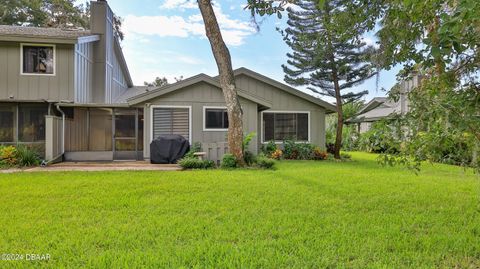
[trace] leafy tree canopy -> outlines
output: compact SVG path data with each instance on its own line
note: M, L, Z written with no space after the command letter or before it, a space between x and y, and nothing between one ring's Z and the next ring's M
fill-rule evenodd
M0 3L0 24L9 25L44 27L73 28L78 27L86 29L89 28L90 16L90 4L85 5L81 4L77 5L75 0L2 0ZM121 30L122 22L122 18L118 16L114 15L114 29L117 36L122 40L124 39L124 34Z
M80 27L87 28L89 24L89 19L88 6L80 5L76 5L74 0L4 0L0 2L0 24L45 27Z

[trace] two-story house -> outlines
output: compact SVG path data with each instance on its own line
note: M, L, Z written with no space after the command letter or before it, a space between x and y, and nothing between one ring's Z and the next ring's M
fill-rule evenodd
M408 95L411 90L419 86L422 78L420 75L416 75L411 78L401 81L394 86L391 90L397 90L399 95L398 101L388 97L375 97L363 106L355 116L346 121L347 124L356 124L358 133L364 133L371 129L374 123L380 120L388 119L394 115L405 115L409 110L409 104Z
M89 30L79 30L10 26L0 26L0 144L26 144L38 148L46 160L130 160L149 159L149 143L156 137L166 134L180 134L192 143L197 141L206 144L225 142L228 125L224 98L217 77L200 74L160 88L150 89L143 86L134 87L119 41L113 29L113 13L107 1L91 1L91 26ZM323 147L325 143L325 114L335 112L335 106L264 76L244 68L234 70L242 107L245 132L257 132L257 139L251 143L250 150L256 153L264 142L271 141L280 142L287 139L313 143Z

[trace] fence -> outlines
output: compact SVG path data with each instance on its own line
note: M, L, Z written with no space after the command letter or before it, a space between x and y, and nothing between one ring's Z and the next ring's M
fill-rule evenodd
M54 116L45 116L46 121L45 124L46 130L45 153L45 159L49 161L53 161L59 158L63 153L63 123L62 118Z
M206 154L206 158L215 161L219 165L223 157L223 155L229 152L228 143L226 142L217 142L215 143L202 143L202 150L207 153Z

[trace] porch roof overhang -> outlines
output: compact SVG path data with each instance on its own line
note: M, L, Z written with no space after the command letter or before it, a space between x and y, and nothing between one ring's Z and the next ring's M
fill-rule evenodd
M169 85L154 89L149 91L127 99L127 101L130 106L146 102L150 100L161 96L180 89L188 86L203 82L207 83L220 89L221 91L221 87L218 81L205 74L200 74L175 83ZM239 96L259 104L262 109L267 109L272 107L271 102L261 97L252 94L240 88L237 88L237 92Z
M60 102L55 104L61 107L80 107L99 108L130 108L130 106L126 103L111 104L97 103L62 103Z

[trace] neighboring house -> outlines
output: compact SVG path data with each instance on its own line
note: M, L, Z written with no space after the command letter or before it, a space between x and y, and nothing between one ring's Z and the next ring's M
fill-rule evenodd
M376 122L383 119L387 119L396 114L406 114L409 110L409 106L408 93L413 89L418 86L421 80L421 76L415 76L411 79L407 80L401 82L395 86L399 91L399 97L397 101L391 99L386 97L376 97L371 100L353 117L346 121L347 124L356 124L358 133L362 133L367 132L372 126Z
M133 85L121 48L112 26L113 14L106 1L92 1L91 6L91 29L87 31L13 26L0 26L0 144L25 144L37 146L48 160L68 160L75 161L98 160L137 160L150 159L149 144L154 138L164 134L180 134L192 143L198 142L212 150L224 150L228 125L223 94L217 78L202 74L156 89ZM309 142L325 147L325 114L335 112L334 106L319 99L247 69L241 68L234 71L243 112L244 132L257 132L257 139L251 143L250 150L256 153L264 142L273 140L279 143L285 139ZM209 153L210 158L218 158L218 154Z

